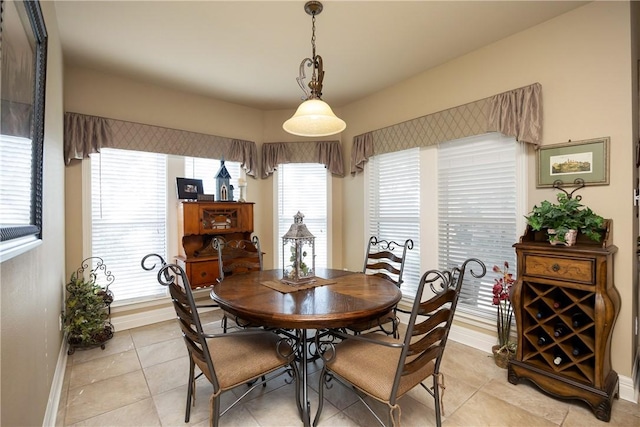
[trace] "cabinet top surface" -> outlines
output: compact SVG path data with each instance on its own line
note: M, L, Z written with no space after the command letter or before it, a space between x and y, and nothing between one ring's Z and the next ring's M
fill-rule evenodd
M591 253L591 254L595 253L608 254L617 252L618 248L614 245L610 245L603 248L595 245L585 245L563 246L558 245L554 246L547 242L523 242L519 243L516 243L512 246L518 250L530 250L543 251L548 254L559 256L580 253L585 253L583 254Z
M182 201L183 204L188 205L215 205L213 206L219 205L217 206L226 205L252 205L256 203L252 202L247 202L227 201Z

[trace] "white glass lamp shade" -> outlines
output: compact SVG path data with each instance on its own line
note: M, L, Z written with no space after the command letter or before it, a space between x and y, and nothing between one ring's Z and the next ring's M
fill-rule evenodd
M283 123L283 129L290 134L307 137L320 137L332 135L342 132L346 127L346 123L335 115L329 105L320 99L310 99L303 102L292 117Z

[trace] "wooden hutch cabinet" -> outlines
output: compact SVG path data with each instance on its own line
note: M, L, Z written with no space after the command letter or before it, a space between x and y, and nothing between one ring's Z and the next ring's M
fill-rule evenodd
M250 240L254 225L253 216L253 203L227 202L207 202L185 201L182 205L181 214L182 224L181 228L183 253L177 257L177 262L185 271L192 288L200 288L214 285L219 274L217 251L213 248L213 239L218 236L231 240L239 239Z
M518 262L518 273L512 296L518 331L518 344L516 356L509 364L508 381L515 385L522 379L528 379L545 391L556 397L582 400L589 404L598 420L610 421L612 399L618 395L618 374L611 368L610 349L612 329L620 307L620 297L614 286L613 271L613 257L618 248L610 244L611 221L607 221L607 230L601 242L596 242L580 235L575 247L553 246L546 240L546 233L528 230L515 246Z

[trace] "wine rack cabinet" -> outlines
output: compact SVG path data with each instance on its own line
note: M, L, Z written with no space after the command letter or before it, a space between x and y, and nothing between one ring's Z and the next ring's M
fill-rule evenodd
M613 281L613 256L618 248L610 245L582 240L578 245L570 247L553 246L535 236L535 232L528 230L515 246L518 259L518 274L512 297L518 332L518 346L516 356L509 364L508 380L515 385L523 379L529 380L546 392L557 397L582 400L589 404L597 418L604 421L610 421L612 399L618 395L618 374L611 369L610 352L611 333L620 305L620 298Z

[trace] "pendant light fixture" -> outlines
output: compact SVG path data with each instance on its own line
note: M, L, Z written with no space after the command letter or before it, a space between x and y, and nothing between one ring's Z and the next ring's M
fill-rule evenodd
M283 124L283 129L290 134L307 137L324 137L342 132L346 127L346 123L335 115L329 105L321 99L322 91L322 85L324 74L322 56L316 55L315 36L315 23L316 15L320 14L323 9L322 3L318 1L308 1L304 7L306 13L312 16L312 54L311 58L304 58L299 67L299 75L296 79L306 97L305 101L300 105L294 115ZM306 78L304 66L312 67L311 80L306 88L304 82Z

